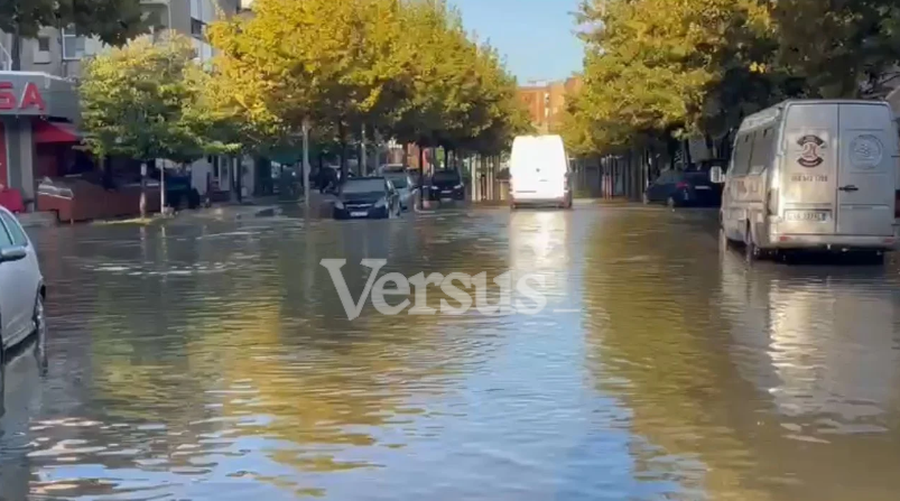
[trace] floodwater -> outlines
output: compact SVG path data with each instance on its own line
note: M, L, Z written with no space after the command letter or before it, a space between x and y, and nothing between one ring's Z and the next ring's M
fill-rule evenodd
M460 208L378 222L337 222L278 218L155 227L81 226L34 231L49 288L49 333L42 350L27 349L4 368L3 415L0 419L0 499L137 499L532 500L666 499L785 500L895 500L900 484L900 280L893 257L885 266L747 264L739 252L719 249L714 212L580 206L571 212ZM538 314L381 315L369 301L356 320L349 321L321 258L347 258L343 273L356 299L367 277L361 258L388 258L383 273L533 274L548 305ZM432 287L424 301L437 309L445 293Z

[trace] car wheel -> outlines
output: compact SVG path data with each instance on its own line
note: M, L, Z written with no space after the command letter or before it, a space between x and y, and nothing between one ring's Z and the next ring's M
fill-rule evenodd
M673 196L669 196L667 199L667 207L668 207L672 209L676 208L678 206L678 202L677 201Z
M33 334L36 334L40 340L46 333L46 322L43 293L38 292L35 302L32 321L33 321Z

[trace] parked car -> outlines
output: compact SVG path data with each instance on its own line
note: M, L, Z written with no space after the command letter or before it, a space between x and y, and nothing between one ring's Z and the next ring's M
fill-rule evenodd
M7 350L17 345L36 332L42 335L45 326L44 315L44 304L45 290L36 252L26 233L14 215L5 208L0 207L0 362Z
M401 213L400 198L398 193L391 181L383 177L357 177L348 179L341 187L334 203L333 215L335 219L368 218L389 218L397 216Z
M428 187L430 199L439 201L454 200L460 201L465 200L465 186L459 173L455 170L439 170L432 176Z
M391 182L398 193L401 210L407 210L415 204L415 198L417 190L414 179L407 173L402 170L398 172L387 172L383 175Z
M645 204L656 203L664 203L670 207L697 206L717 207L721 204L722 194L722 189L721 185L711 182L709 170L680 171L670 170L662 173L644 192L643 199Z

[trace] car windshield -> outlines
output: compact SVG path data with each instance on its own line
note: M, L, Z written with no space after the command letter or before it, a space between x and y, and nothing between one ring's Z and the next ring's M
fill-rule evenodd
M381 170L386 173L391 172L395 173L398 172L405 172L405 167L401 164L390 164L382 166Z
M408 180L406 174L400 175L393 175L387 177L393 184L396 188L401 189L408 187Z
M708 183L710 180L710 174L707 170L707 172L687 172L684 176L685 180L697 183L698 182Z
M352 179L347 181L342 188L342 193L349 194L371 193L382 192L385 190L385 181L381 178L370 178L368 179Z
M435 174L433 178L435 182L454 182L459 181L459 174L455 172L449 171L451 172L439 172Z

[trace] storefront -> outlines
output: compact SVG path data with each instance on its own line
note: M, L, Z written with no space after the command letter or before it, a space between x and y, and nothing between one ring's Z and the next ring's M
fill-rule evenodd
M12 189L18 191L29 210L35 210L36 187L42 177L56 177L81 169L90 169L90 159L75 147L80 140L75 124L78 114L78 101L74 84L70 81L42 73L0 71L0 190Z

